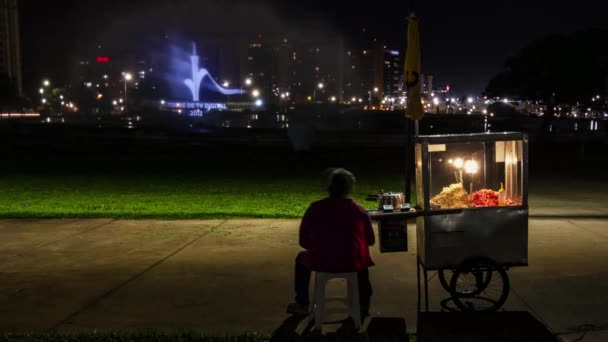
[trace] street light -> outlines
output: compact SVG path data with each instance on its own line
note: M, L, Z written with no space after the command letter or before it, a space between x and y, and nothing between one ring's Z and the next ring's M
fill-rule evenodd
M125 73L124 76L124 95L125 101L124 99L125 105L126 108L127 106L128 101L127 94L127 83L133 79L133 77L131 73Z
M316 103L316 92L317 88L321 90L324 88L324 84L323 83L319 83L315 89L313 91L313 103Z
M230 86L230 82L228 81L224 81L222 85L224 88L228 88Z
M251 86L253 81L252 80L251 78L247 78L246 80L245 78L245 85L247 86Z
M260 91L256 89L255 88L252 92L252 96L255 98L258 98L260 95Z
M439 111L439 99L436 97L434 97L432 101L436 108L436 112L438 115Z
M45 87L49 87L50 85L50 81L47 79L43 81L43 86Z

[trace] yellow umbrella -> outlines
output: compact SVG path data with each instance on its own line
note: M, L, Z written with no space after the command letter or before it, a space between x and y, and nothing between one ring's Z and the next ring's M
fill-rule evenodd
M405 65L405 83L407 87L407 104L406 117L416 120L420 120L423 118L424 114L421 98L420 49L420 42L417 17L412 13L408 21L408 41Z

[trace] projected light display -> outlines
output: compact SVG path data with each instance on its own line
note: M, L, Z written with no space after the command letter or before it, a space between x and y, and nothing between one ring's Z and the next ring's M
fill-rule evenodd
M240 89L228 89L220 86L211 76L207 69L199 69L199 57L196 50L196 45L197 44L193 43L193 53L191 57L192 79L186 79L184 82L191 92L194 103L200 101L200 85L206 76L212 83L214 88L213 89L225 95L233 95L242 94L246 92Z
M199 66L200 59L197 53L196 43L192 43L191 67L192 77L183 81L190 91L192 96L192 102L182 101L161 102L161 105L178 113L190 116L197 117L203 116L204 113L213 110L227 110L227 103L217 103L201 102L201 84L207 78L211 84L210 90L225 95L237 95L246 93L246 91L239 89L231 89L221 86L213 79L208 70Z

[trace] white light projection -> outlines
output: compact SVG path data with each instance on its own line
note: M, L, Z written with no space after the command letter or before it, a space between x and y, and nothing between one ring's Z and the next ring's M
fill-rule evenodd
M192 94L192 98L194 102L200 102L200 87L201 83L205 77L208 77L217 91L225 95L232 95L243 94L247 92L240 89L228 89L220 86L211 76L207 69L199 69L199 57L197 54L196 43L192 43L193 47L193 53L191 57L192 79L186 79L184 82L190 90Z

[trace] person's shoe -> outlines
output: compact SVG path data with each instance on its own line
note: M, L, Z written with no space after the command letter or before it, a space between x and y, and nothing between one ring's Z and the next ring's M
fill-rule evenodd
M370 316L370 311L369 313L370 308L369 306L365 307L363 305L360 309L360 313L361 321L362 323L364 321L366 317Z
M287 313L298 316L304 316L308 315L310 311L309 309L309 305L305 305L297 303L290 303L287 308Z

